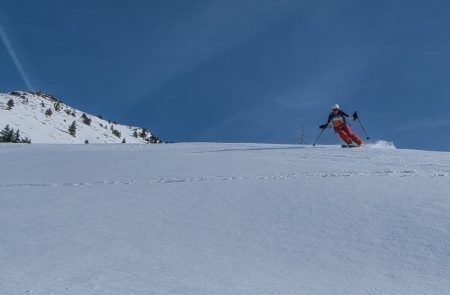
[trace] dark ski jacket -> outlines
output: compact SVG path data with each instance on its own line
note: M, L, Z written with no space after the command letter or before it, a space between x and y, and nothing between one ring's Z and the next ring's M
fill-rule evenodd
M347 118L350 116L341 110L339 110L336 114L332 112L330 114L328 117L327 126L331 121L333 124L334 129L339 128L348 123L346 121L346 116Z

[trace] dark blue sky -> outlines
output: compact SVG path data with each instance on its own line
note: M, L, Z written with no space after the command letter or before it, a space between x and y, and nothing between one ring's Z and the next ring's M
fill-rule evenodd
M180 141L212 141L297 143L303 125L310 143L319 134L318 126L325 121L331 105L338 102L346 112L358 111L371 138L393 141L398 147L440 150L450 150L450 2L402 0L361 1L241 0L179 1L49 0L0 0L0 60L1 68L0 91L35 89L54 94L74 107L124 123L146 127L165 140ZM321 138L321 143L338 143L338 138L330 131ZM356 123L351 127L362 136L361 130Z

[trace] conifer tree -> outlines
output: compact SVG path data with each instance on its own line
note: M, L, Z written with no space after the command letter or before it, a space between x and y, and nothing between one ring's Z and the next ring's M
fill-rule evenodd
M13 109L11 108L14 107L15 103L14 105L14 100L12 99L10 99L7 103L8 110L9 110Z
M11 142L14 143L19 143L20 141L20 132L18 128L17 131L13 132L12 131L12 135Z
M88 117L84 112L81 117L83 119L83 123L89 126L90 126L92 119Z
M0 132L0 142L13 143L26 143L30 144L31 142L31 140L30 139L26 137L23 139L20 138L20 133L19 129L15 131L14 129L9 127L9 125L5 125L7 126Z
M138 135L142 138L145 139L147 135L148 131L147 129L143 128L141 133Z
M10 128L9 125L6 125L4 129L0 132L0 142L10 142L10 140L12 137L12 133Z
M76 132L77 126L76 128L76 123L74 120L71 125L70 125L68 130L70 135L73 135L71 136L76 137Z
M22 143L32 144L31 143L31 139L30 139L27 137L24 138L19 141Z
M114 130L112 131L113 135L114 135L119 138L121 137L121 133L117 130Z
M60 102L59 101L55 103L54 106L55 110L59 112L61 108Z
M152 134L148 140L150 143L161 143L161 140L156 136Z

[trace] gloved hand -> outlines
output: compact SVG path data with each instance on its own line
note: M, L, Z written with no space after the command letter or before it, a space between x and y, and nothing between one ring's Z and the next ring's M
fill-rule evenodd
M353 122L354 120L355 122L358 117L358 115L356 111L355 111L352 117L353 117Z
M322 124L324 125L320 125L319 128L322 129L326 129L328 125L329 124Z

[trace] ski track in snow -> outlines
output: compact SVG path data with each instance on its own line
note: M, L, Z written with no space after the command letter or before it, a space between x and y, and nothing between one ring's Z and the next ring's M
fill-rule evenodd
M104 180L92 182L56 183L28 183L6 184L0 184L0 188L23 187L68 187L89 186L110 185L163 184L197 182L222 181L246 181L255 180L259 181L264 180L284 180L300 178L317 177L374 177L447 177L450 175L450 171L435 171L433 170L422 172L414 170L402 170L398 171L388 170L382 171L352 171L328 172L296 173L279 175L267 176L205 176L181 178L166 178L142 180L135 180L131 179L127 180Z

